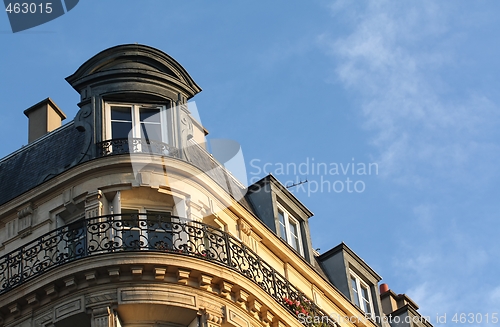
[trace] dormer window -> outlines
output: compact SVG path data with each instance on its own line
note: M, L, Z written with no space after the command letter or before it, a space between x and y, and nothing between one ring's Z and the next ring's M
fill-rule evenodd
M303 256L303 249L301 240L300 225L298 221L282 207L283 206L278 205L278 212L279 236L295 249L298 252Z
M105 107L106 109L106 139L125 139L129 138L142 139L148 141L156 141L165 143L169 143L169 132L168 123L171 119L169 109L164 105L134 104L129 104L107 103Z
M353 299L353 302L362 310L368 315L373 314L373 306L370 293L370 286L360 279L356 274L351 271L350 274L350 281Z

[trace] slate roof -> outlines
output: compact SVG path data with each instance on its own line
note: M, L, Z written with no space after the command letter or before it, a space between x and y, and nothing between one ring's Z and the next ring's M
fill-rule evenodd
M85 132L80 132L74 127L74 123L70 122L28 145L0 160L0 205L5 203L24 193L70 168L71 163L80 155L84 140ZM215 181L249 211L253 213L252 207L245 197L246 191L223 166L211 157L209 153L197 146L190 146L185 150L190 162L198 167Z
M74 126L72 121L15 152L0 160L0 205L5 203L42 183L68 168L81 151L84 138L84 133L78 131Z
M215 181L225 190L230 194L245 208L252 213L255 213L250 203L245 197L247 190L246 188L242 187L240 183L218 162L206 151L197 145L191 145L186 148L185 151L189 162L198 167Z

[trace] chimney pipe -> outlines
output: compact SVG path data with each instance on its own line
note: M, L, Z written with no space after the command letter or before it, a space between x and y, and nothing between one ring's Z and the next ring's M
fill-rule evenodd
M66 116L63 112L50 98L47 98L25 110L24 113L29 119L28 137L28 142L31 143L46 134L60 127L62 123L62 120L66 119Z
M380 285L380 294L382 294L388 291L389 289L388 284L384 283Z

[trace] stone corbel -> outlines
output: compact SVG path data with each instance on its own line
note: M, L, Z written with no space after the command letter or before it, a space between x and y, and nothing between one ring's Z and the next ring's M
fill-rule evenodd
M252 228L251 226L242 219L240 217L237 222L240 231L240 235L239 236L243 242L244 243L249 247L253 249L254 249L254 247L251 242Z
M252 227L242 219L240 218L238 221L239 227L242 232L248 236L250 236L252 233Z
M31 232L31 228L33 221L33 213L34 211L33 206L30 202L28 205L19 210L17 214L18 222L18 234L30 234Z

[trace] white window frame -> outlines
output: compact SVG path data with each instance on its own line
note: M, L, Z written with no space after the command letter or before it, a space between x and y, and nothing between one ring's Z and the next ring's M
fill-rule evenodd
M288 243L293 248L303 256L304 252L302 241L301 232L301 226L300 222L289 213L282 205L278 204L277 207L278 210L277 215L277 232L278 236ZM294 247L291 241L292 237L290 222L296 225L297 229L297 243L298 249ZM285 228L286 235L281 235L281 223L279 217L279 211L283 212L284 216ZM285 236L286 238L282 237Z
M370 315L374 315L374 310L373 301L371 295L371 289L370 285L365 282L355 273L351 270L349 270L350 275L349 278L349 286L351 291L352 297L353 302L365 313ZM368 295L367 304L361 292L362 287L366 289ZM353 289L352 282L353 278L356 282L356 290ZM356 302L354 297L358 297ZM369 306L367 309L367 305Z
M111 107L121 107L132 108L132 138L145 139L142 135L139 111L140 107L156 108L160 109L160 122L162 134L162 140L154 140L169 144L171 130L172 128L171 108L165 105L153 104L127 103L110 102L105 102L105 112L104 116L105 124L104 140L112 140L112 135L111 112Z

